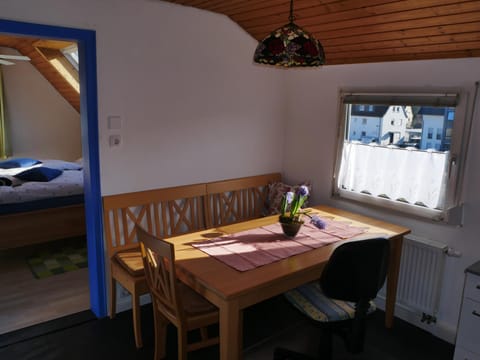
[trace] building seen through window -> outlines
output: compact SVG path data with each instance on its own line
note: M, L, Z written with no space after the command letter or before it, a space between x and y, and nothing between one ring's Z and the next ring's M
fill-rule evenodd
M432 149L438 151L446 151L450 149L451 131L455 115L455 108L447 107L415 106L408 105L398 106L358 104L350 106L347 138L350 141L359 141L367 144L373 142L382 145L395 145L401 147L412 147L422 150Z

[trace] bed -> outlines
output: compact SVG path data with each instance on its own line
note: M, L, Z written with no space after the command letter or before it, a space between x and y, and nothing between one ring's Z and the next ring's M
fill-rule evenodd
M65 238L84 235L86 231L85 224L83 186L83 172L82 165L78 163L59 160L39 160L27 158L16 158L0 162L0 250L35 244Z

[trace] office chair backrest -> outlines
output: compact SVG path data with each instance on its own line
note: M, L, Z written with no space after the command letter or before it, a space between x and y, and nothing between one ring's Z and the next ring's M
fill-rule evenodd
M377 293L382 287L386 277L390 245L388 239L382 238L369 239L347 242L337 247L330 258L323 271L320 280L320 284L324 293L328 297L345 301L358 302L361 300L370 300L376 297Z

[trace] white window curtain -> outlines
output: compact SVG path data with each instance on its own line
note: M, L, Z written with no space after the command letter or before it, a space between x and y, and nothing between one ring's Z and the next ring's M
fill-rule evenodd
M432 209L443 209L445 202L445 190L447 178L447 166L450 152L420 151L413 149L402 149L392 146L382 146L375 144L366 144L344 141L341 163L338 175L338 189L361 193L365 193L411 204L422 205Z

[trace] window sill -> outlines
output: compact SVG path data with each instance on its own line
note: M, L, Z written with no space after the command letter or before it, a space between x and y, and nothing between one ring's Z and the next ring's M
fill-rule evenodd
M463 226L463 204L447 210L437 210L391 200L353 192L345 190L339 190L333 197L334 199L339 200L351 201L358 205L366 205L372 208L383 211L387 210L398 215L407 216L423 220L428 220L439 223L457 226Z

